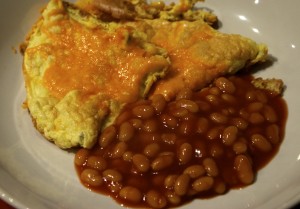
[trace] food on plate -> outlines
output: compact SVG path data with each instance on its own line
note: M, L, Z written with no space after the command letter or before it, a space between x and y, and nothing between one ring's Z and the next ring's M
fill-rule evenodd
M284 84L282 80L278 79L269 79L257 78L252 81L252 84L257 88L268 90L272 92L273 94L277 94L278 95L282 94L284 88Z
M158 81L153 89L153 94L163 94L169 101L181 88L189 88L194 90L198 90L209 84L215 78L227 74L233 74L242 68L246 68L256 63L265 61L267 54L267 47L263 44L258 44L251 40L240 35L220 33L209 25L214 24L217 19L213 14L203 10L192 10L196 1L182 0L179 4L167 9L163 9L162 12L177 13L177 18L169 14L169 19L162 15L155 15L142 20L153 27L154 33L151 39L152 43L163 48L167 51L171 61L171 65L168 73L166 77ZM122 7L117 4L121 4L128 10L133 7L126 6L132 1L120 0L109 1L103 0L81 0L79 2L82 8L85 8L94 15L98 13L94 11L101 11L114 16L114 11ZM140 4L144 6L145 14L152 10L148 8L156 7L147 4L143 1L134 1L133 5L137 8ZM191 15L200 11L205 14L198 16L191 21L186 19L184 14L188 13ZM132 21L124 23L139 28L140 21ZM136 14L136 18L140 18L140 14ZM159 3L152 3L155 5Z
M205 198L223 194L233 188L238 188L252 184L255 180L258 170L271 160L276 153L283 139L287 112L287 107L281 96L284 89L283 81L279 79L262 79L243 74L233 75L240 71L249 72L252 65L266 61L268 54L267 46L237 34L224 34L211 27L217 23L217 16L207 9L195 7L196 3L204 0L181 0L176 4L166 4L162 1L148 3L144 0L79 0L75 5L59 0L50 0L43 10L42 15L32 29L22 47L24 55L23 68L27 96L26 103L35 126L45 137L61 148L83 147L75 155L75 165L81 181L88 189L109 195L125 206L160 208L180 206L196 198Z
M191 21L200 19L206 22L211 25L215 24L217 21L217 16L208 10L203 8L199 9L195 9L195 4L198 2L202 2L205 0L180 0L177 4L173 3L168 5L163 1L155 1L149 2L145 0L82 0L78 0L76 3L80 8L101 18L109 16L118 19L127 19L132 20L137 19L163 19L171 21L183 20L187 20Z
M220 33L201 20L191 22L183 21L172 22L157 20L150 20L151 24L156 32L152 38L151 42L167 50L171 63L168 73L164 79L159 80L153 89L153 94L162 94L168 99L172 98L183 88L188 88L194 90L199 90L212 82L216 78L228 74L233 74L242 69L244 69L258 62L265 61L267 54L267 47L263 44L258 44L251 40L240 35Z
M271 160L278 150L283 139L287 112L287 107L281 96L282 90L275 92L268 88L257 88L251 83L262 82L266 84L282 83L280 79L265 80L260 78L256 79L248 75L220 77L207 87L194 92L189 89L182 89L177 95L175 99L168 102L162 94L156 94L149 100L141 100L125 105L115 123L104 129L93 149L80 149L75 156L75 164L81 181L85 186L94 191L106 194L125 206L144 208L167 208L181 205L191 201L196 198L206 198L224 194L233 188L240 188L251 184L255 181L258 170Z
M37 129L48 139L55 142L60 148L67 148L81 146L89 148L93 146L103 122L108 114L112 117L124 103L131 102L146 95L153 83L159 78L165 75L170 62L165 50L152 44L148 40L147 31L141 31L131 27L113 22L108 23L100 21L69 4L58 0L51 0L44 10L41 19L37 22L28 38L26 48L24 52L24 74L27 93L27 104L31 115Z
M105 3L116 1L80 1L81 8L85 8L84 2L91 6L92 10L83 10L72 4L57 0L51 0L43 11L42 16L30 33L24 47L24 62L23 66L27 96L26 102L36 128L47 138L61 148L68 148L80 146L90 148L94 145L101 130L113 122L123 105L136 100L157 94L163 94L167 100L171 100L181 88L200 89L218 77L227 74L232 74L257 62L264 61L267 55L267 47L239 35L224 34L215 30L210 26L216 19L209 11L198 12L192 8L197 1L182 1L177 5L168 6L158 3L147 8L145 1L123 1L128 3L141 2L134 5L134 19L115 19L113 9L105 10ZM93 7L97 2L101 2L100 12L93 14L99 7ZM141 16L143 12L153 14L147 17ZM105 11L105 17L99 14Z

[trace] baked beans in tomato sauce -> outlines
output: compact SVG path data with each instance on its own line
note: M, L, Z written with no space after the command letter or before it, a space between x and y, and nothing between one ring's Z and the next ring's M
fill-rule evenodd
M167 102L162 95L154 95L150 100L142 100L125 106L115 123L104 129L98 140L98 144L92 149L80 149L75 156L75 163L81 182L87 187L94 191L111 196L119 203L131 207L141 207L162 208L178 206L186 203L196 198L206 198L224 194L230 189L243 187L255 182L258 170L268 163L277 152L283 139L287 114L287 106L281 96L265 90L255 88L251 83L252 76L233 76L218 78L208 87L196 93L184 88L173 101Z

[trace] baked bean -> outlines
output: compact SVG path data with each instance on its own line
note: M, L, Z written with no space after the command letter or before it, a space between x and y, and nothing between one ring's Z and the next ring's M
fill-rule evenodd
M215 84L221 91L225 93L232 94L235 92L236 88L234 84L229 80L227 78L221 77L215 80Z
M207 102L203 101L200 101L199 100L195 101L197 104L199 108L199 111L206 112L210 110L211 108L211 107Z
M156 111L156 112L161 113L164 109L166 107L167 103L164 96L160 94L155 94L157 95L153 95L151 99L152 103L151 101L151 104L154 108Z
M227 93L223 94L222 93L221 97L223 100L230 104L234 104L238 101L237 100L233 95L229 94L225 94Z
M188 121L194 123L194 122L198 117L195 116L195 114L189 112L189 113L179 120L184 121Z
M176 107L178 108L182 107L186 109L190 112L195 113L199 111L199 107L198 107L197 103L191 100L183 99L179 99L181 100L176 101Z
M138 203L142 201L143 196L140 190L135 187L131 186L127 186L125 187L124 187L120 190L119 195L122 198L126 200L131 202Z
M279 129L278 125L274 124L269 125L266 129L266 135L268 139L272 144L276 144L279 143L280 138L279 133Z
M213 177L207 176L203 176L205 177L201 177L197 179L192 183L192 187L195 191L200 192L206 191L211 189L213 185L214 181Z
M248 122L244 119L239 117L236 117L231 119L231 124L235 126L239 129L241 130L245 130L248 126Z
M206 132L209 126L209 122L208 119L204 118L205 117L201 117L197 120L196 125L196 132L202 134Z
M145 155L141 154L135 154L134 156L133 154L132 161L133 163L138 170L139 172L143 172L143 173L148 171L150 167L150 162L149 160Z
M266 103L268 101L267 97L263 91L256 91L256 96L257 100L263 103Z
M160 117L163 124L167 127L171 129L173 129L177 127L178 126L178 122L176 118L170 115L164 114L162 115L160 116L162 117Z
M251 137L251 139L252 145L262 151L267 152L271 150L272 149L272 145L270 143L263 135L259 134L253 134Z
M143 132L142 134L139 134L139 139L144 143L150 143L154 142L159 141L161 140L161 136L160 134L156 132L153 133L149 132L151 133L147 132Z
M180 124L178 129L180 134L184 135L188 135L193 132L194 124L192 121L188 121L184 120L186 121L182 121Z
M158 143L152 143L148 145L144 148L144 153L146 156L151 158L156 156L158 153L160 149L160 147Z
M124 152L122 156L124 161L131 162L132 160L133 154L134 156L133 152L129 151L125 151L127 152Z
M142 121L140 119L134 118L130 120L130 122L135 129L140 129L142 126Z
M248 111L251 112L258 112L262 110L264 106L263 103L259 102L253 102L249 104L247 108Z
M109 190L111 191L109 192L115 193L119 192L122 188L123 187L122 182L114 182L112 183L111 183L107 185Z
M233 151L237 154L242 154L246 152L247 150L247 144L244 142L240 141L236 141L233 145Z
M226 185L222 182L219 181L219 182L214 183L214 191L219 194L224 194L226 190Z
M178 108L176 108L176 109L172 111L172 115L176 117L181 118L187 116L189 112L186 108L180 107Z
M175 194L180 195L178 196L182 196L186 194L188 190L190 181L190 179L189 175L185 174L183 174L179 176L178 177L175 182L174 187Z
M141 100L137 100L134 104L134 105L135 106L131 106L131 108L132 110L132 107L135 107L143 105L149 105L151 102L149 100L143 99L139 99ZM133 113L130 111L129 111L129 112Z
M177 205L180 204L181 200L181 197L173 192L171 191L167 191L166 195L168 202L169 202L173 205Z
M191 144L187 143L183 143L180 147L178 153L177 152L178 159L181 164L185 164L189 162L192 159L193 155L193 146L192 148Z
M268 122L274 123L277 122L278 118L277 119L277 115L275 111L271 106L267 105L264 106L263 114L265 118Z
M177 139L177 138L176 134L172 133L163 133L161 136L162 139L164 143L171 145L175 144L175 143Z
M247 108L242 108L239 112L240 117L246 120L248 120L248 119L250 115L250 113L245 109Z
M249 117L249 122L253 124L260 124L264 122L265 120L265 119L260 113L254 112L255 113L251 113Z
M184 172L182 173L189 175L191 179L192 178L197 178L204 175L205 174L205 170L203 166L201 165L192 165L188 167L184 170Z
M89 154L89 150L82 148L75 154L74 163L78 166L84 166L88 158Z
M101 147L105 147L109 145L115 138L117 134L117 132L115 126L111 125L104 129L100 137L99 142L99 143Z
M174 153L169 152L167 153L162 153L153 160L151 164L151 168L155 171L159 171L164 169L172 165L174 161Z
M92 169L87 168L85 169L81 172L80 179L85 183L91 186L99 186L103 184L103 180L101 174L100 175L99 171Z
M253 90L248 91L245 95L245 96L248 101L252 101L256 100L256 92Z
M218 175L219 173L219 172L216 162L211 158L205 158L203 161L203 165L205 170L206 170L207 175L214 177Z
M123 122L120 126L118 138L121 141L126 142L130 140L134 135L135 130L132 124L128 122Z
M210 94L206 96L206 100L211 104L215 106L216 106L220 104L220 99L215 95Z
M107 181L118 182L122 180L122 174L116 170L114 169L108 169L104 170L102 174L103 175L103 179L104 177Z
M247 156L243 155L239 155L235 157L234 162L234 168L236 169L239 180L244 184L251 184L254 180L254 174L252 168L251 162L249 160Z
M107 165L107 164L106 160L103 157L99 156L95 156L93 155L89 157L87 161L87 166L88 166L97 170L103 171L102 170L106 169Z
M111 153L111 157L114 158L118 158L122 157L126 150L127 150L128 146L125 142L120 142L116 144Z
M147 119L153 116L154 116L155 112L155 110L153 106L149 105L140 105L138 106L137 106L132 109L132 113L136 116L143 119Z
M153 132L157 131L159 125L157 121L153 119L149 119L145 121L143 125L143 130L147 132Z
M150 206L154 208L163 208L167 205L167 201L166 199L163 195L158 192L154 190L149 190L151 191L148 191L145 197L146 201L149 205Z
M229 126L225 128L222 135L222 140L225 145L230 145L235 141L237 137L238 131L237 127L233 126Z
M170 175L169 175L165 178L164 183L165 187L168 189L174 188L174 186L175 182L178 177L178 175L172 174Z
M226 116L220 113L216 112L212 113L211 113L209 117L210 117L211 121L212 121L219 124L223 124L227 123L228 119Z
M221 90L217 87L212 87L210 88L209 89L209 93L213 95L216 95L217 96L221 94Z
M191 99L193 94L192 90L188 88L184 88L180 90L176 96L176 100L185 99Z
M119 125L126 121L131 117L131 113L126 111L127 112L122 112L118 117L116 120L116 124Z

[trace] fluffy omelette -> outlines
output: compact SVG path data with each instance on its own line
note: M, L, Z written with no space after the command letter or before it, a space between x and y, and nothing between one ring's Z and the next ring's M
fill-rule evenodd
M73 5L59 0L51 0L43 11L42 16L33 28L27 39L23 67L27 96L27 105L36 127L46 138L62 148L69 148L79 146L89 148L93 146L102 127L112 122L123 105L149 95L150 88L152 93L162 93L168 98L172 98L180 89L186 87L194 89L199 89L211 82L215 78L223 74L234 73L249 65L265 60L267 53L266 47L244 37L237 35L222 34L213 29L201 18L193 21L179 20L172 22L161 18L153 19L140 19L126 21L104 20Z

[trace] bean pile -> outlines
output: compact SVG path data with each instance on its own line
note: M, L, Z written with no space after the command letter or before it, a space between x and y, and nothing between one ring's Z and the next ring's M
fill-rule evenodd
M162 208L178 206L196 198L206 198L226 193L229 189L242 187L253 183L256 178L257 171L270 161L277 151L283 138L287 112L286 104L282 98L264 90L256 89L251 83L252 76L232 76L227 78L223 77L216 79L212 85L198 92L193 92L185 88L179 93L174 101L167 102L162 95L155 95L149 100L142 100L126 106L121 113L114 124L104 129L96 146L92 150L80 149L75 156L75 164L82 183L89 188L95 191L110 195L120 203L132 207L141 207Z

